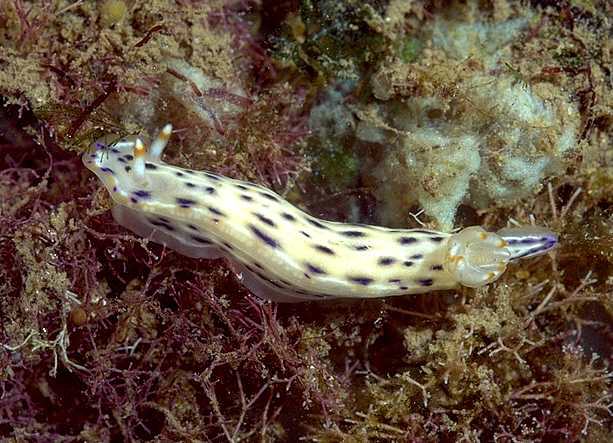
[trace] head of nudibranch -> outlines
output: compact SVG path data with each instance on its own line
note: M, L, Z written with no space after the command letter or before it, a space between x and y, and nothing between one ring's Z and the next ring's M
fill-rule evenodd
M134 142L122 141L108 144L101 140L95 142L89 150L83 154L82 159L84 165L98 176L102 180L106 187L110 189L119 181L125 181L125 177L132 173L133 165L132 166Z
M83 164L98 176L109 192L113 199L121 203L134 193L147 193L152 185L147 178L146 169L156 169L155 163L160 162L160 158L170 136L172 129L171 125L166 125L150 146L146 147L140 139L125 139L108 143L104 140L97 140L90 150L82 155Z
M464 229L449 238L444 266L454 277L462 285L475 288L488 284L498 279L504 272L509 262L522 258L526 258L544 254L554 248L558 243L558 238L556 234L544 228L531 226L519 228L505 228L496 233L488 232L477 226L473 226Z

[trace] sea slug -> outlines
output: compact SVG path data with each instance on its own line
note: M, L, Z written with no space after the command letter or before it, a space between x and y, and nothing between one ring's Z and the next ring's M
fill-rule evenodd
M117 222L136 233L191 257L212 259L224 256L235 261L243 284L261 298L285 302L345 298L371 298L402 295L454 288L458 286L479 287L497 280L512 260L544 254L558 243L556 234L540 227L506 228L493 234L473 225L453 234L421 229L389 229L375 226L334 222L318 219L295 207L273 191L258 185L225 177L209 172L184 169L161 162L161 156L173 129L167 124L148 149L140 139L122 141L108 145L96 143L93 151L83 154L83 163L101 179L115 203L112 213Z

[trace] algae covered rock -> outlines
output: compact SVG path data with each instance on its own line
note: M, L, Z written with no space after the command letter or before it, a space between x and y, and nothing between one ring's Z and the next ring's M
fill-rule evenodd
M447 23L449 35L445 37L443 25L438 21L432 31L429 49L425 50L419 62L408 64L396 59L381 67L371 80L373 93L380 101L361 114L356 135L363 141L385 145L385 154L373 174L384 184L378 193L387 213L383 222L391 222L417 203L443 229L452 229L457 208L463 202L478 210L494 204L504 206L537 193L546 177L564 172L567 156L575 150L579 123L579 111L566 92L547 83L526 83L509 65L498 62L506 46L496 49L495 43L507 45L526 21L518 19L497 27L474 24L473 35L459 40L451 38L462 30L463 34L469 33L470 26ZM482 43L487 36L501 34L486 45Z

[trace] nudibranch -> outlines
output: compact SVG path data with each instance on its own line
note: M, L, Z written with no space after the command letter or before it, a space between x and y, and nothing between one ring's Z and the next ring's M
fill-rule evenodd
M160 159L173 129L167 124L147 149L141 140L124 140L108 145L96 143L93 150L83 155L84 164L101 179L115 203L112 213L117 222L135 233L190 257L211 259L225 256L234 261L238 276L244 285L261 298L283 302L352 298L371 298L403 295L455 288L461 285L474 288L488 284L498 279L512 260L544 254L559 242L555 233L540 227L505 228L494 234L474 225L452 234L423 229L389 229L375 226L334 222L318 219L295 207L273 191L259 185L229 178L206 171L195 171L166 164Z

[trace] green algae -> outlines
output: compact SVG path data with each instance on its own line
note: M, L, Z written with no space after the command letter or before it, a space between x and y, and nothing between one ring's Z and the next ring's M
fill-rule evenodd
M310 153L314 159L312 162L312 169L314 177L320 184L324 184L328 186L334 191L338 191L353 185L357 176L359 171L360 163L355 153L348 149L340 146L332 141L317 147L313 144Z
M401 60L405 63L412 63L417 61L420 54L423 49L423 43L419 40L413 37L408 37L403 40L399 46L399 56Z

